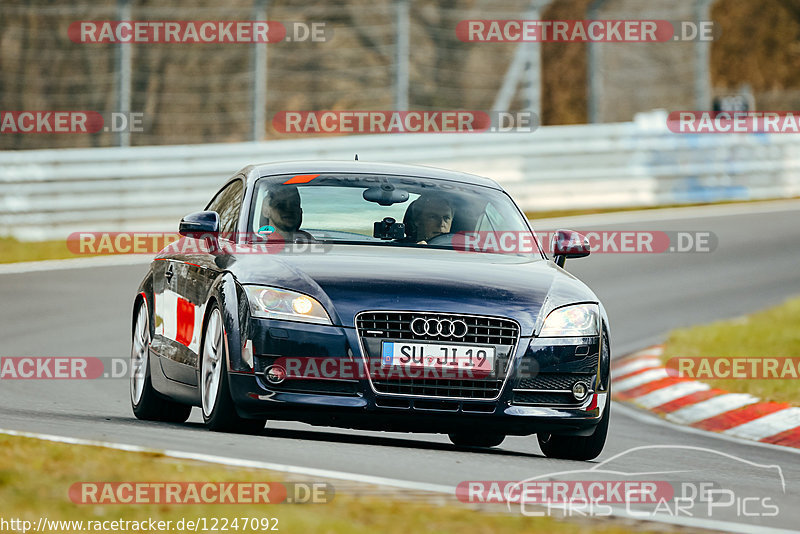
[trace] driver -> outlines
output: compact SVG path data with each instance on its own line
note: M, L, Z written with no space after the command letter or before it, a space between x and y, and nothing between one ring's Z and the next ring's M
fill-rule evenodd
M428 241L440 235L449 233L451 228L454 214L452 207L446 198L437 194L423 194L410 205L405 223L408 240L420 244L428 244Z
M288 185L275 185L267 190L267 194L262 204L262 218L259 233L263 235L264 226L271 226L275 230L268 236L271 240L277 234L285 242L294 242L311 241L315 239L307 232L299 230L302 220L303 213L300 196L296 186Z

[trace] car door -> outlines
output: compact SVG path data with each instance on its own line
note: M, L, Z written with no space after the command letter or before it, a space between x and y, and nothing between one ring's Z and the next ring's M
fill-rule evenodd
M162 368L167 378L191 385L198 385L197 369L201 350L203 319L213 283L222 271L217 265L218 255L210 253L207 244L198 239L186 237L179 253L171 256L165 269L160 310L163 314L163 331L164 343L167 348L162 354ZM207 207L205 211L216 211L220 217L220 231L219 240L231 244L236 238L236 231L244 194L244 183L238 177L221 189Z

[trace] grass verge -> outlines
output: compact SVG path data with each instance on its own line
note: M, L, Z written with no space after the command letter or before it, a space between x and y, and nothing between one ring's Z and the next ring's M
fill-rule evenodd
M440 505L375 497L368 494L355 495L337 491L332 502L325 504L184 504L75 504L69 497L69 488L76 482L121 482L125 481L168 482L277 482L286 481L282 474L263 470L234 468L174 459L159 454L126 452L99 447L70 445L14 436L0 435L0 498L3 519L17 518L37 523L41 516L51 520L82 521L142 521L151 518L176 523L181 519L207 518L209 526L212 518L278 518L278 532L314 533L319 532L336 534L432 532L458 534L544 532L598 532L610 534L630 531L631 525L614 520L571 523L545 517L526 517L519 515L497 515L454 504ZM268 531L229 528L233 532L264 532ZM61 532L76 531L62 527Z
M662 358L664 362L674 357L741 358L757 358L800 357L800 298L793 298L779 306L761 311L744 317L676 330L671 333L666 343ZM767 401L788 402L800 407L797 396L798 378L785 378L753 379L747 378L701 379L713 387L732 392L749 393Z
M73 253L68 249L66 240L33 242L21 241L8 237L0 237L0 263L8 263L57 259L65 259L81 257L87 257L84 255L78 255Z
M578 209L556 210L526 211L525 214L530 220L540 219L588 215L623 212L640 211L645 211L674 208L720 205L739 204L745 204L761 202L767 202L771 200L790 200L792 199L779 199L732 200L727 201L675 204L652 206L617 207L607 208L596 208ZM794 200L800 197L793 197Z

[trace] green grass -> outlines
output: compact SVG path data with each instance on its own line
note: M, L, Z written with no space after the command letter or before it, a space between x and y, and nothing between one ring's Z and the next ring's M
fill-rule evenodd
M800 357L800 298L794 298L781 305L740 318L676 330L671 333L666 343L662 358L665 362L674 357L714 357L733 358ZM714 387L733 392L749 393L764 400L786 402L800 406L798 398L798 379L788 378L774 379L729 378L725 379L701 380Z
M631 524L605 518L589 521L567 522L545 517L525 517L521 515L494 514L455 504L438 504L374 496L368 485L355 494L337 491L332 502L324 504L215 504L193 505L137 504L74 504L68 496L69 487L76 482L144 481L149 482L211 481L218 482L286 482L283 474L263 470L234 468L188 461L180 461L155 453L135 453L89 446L77 446L12 436L0 435L0 498L3 519L18 518L35 522L41 517L56 520L117 520L140 521L150 518L175 521L181 519L254 517L278 518L279 533L325 533L338 534L430 532L464 534L543 532L583 533L598 532L611 534L631 531ZM246 529L230 532L252 532Z

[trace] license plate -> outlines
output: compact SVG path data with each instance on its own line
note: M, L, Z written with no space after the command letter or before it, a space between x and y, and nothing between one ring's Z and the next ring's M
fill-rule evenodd
M383 341L382 346L382 367L405 367L420 368L474 370L488 372L493 370L495 358L495 348L486 346L473 346L420 343L392 342Z

